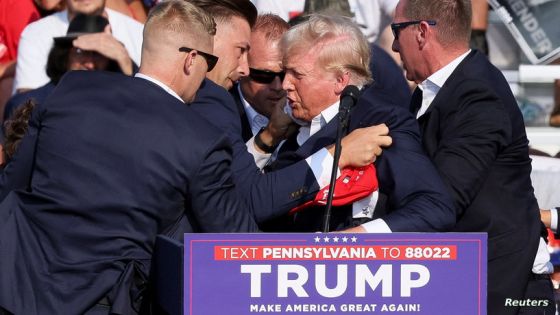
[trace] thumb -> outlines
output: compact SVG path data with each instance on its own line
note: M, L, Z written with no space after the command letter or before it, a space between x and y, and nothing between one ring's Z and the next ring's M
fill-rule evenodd
M104 32L105 33L112 34L111 26L109 24L105 27Z

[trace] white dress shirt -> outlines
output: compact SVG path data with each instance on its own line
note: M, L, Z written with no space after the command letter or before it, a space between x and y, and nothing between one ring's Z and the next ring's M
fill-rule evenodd
M184 103L184 102L179 95L168 86L160 81L147 75L146 75L139 72L134 75L134 77L144 79L149 81L159 86L163 89L168 93L179 100Z
M445 83L450 76L460 63L464 60L471 50L468 50L467 52L458 57L448 64L439 70L434 73L424 81L417 86L423 91L422 100L422 105L417 114L417 118L421 117L427 110L441 88Z
M306 161L312 170L318 183L321 188L329 185L334 160L326 148L322 149L308 157ZM327 125L338 113L339 105L339 100L337 102L323 110L320 114L314 117L308 125L301 126L299 130L296 138L298 145L302 145L309 139ZM353 218L372 218L375 207L378 200L378 190L368 196L360 200L356 201L352 204L353 214ZM385 222L382 222L381 227L384 223L388 230L388 227ZM337 177L340 173L340 170L337 170ZM383 232L387 232L385 229Z
M243 105L248 119L253 136L254 136L259 132L261 128L266 127L269 121L269 119L263 115L259 113L248 103L243 94L241 90L240 85L237 85L238 92L240 96L241 101Z

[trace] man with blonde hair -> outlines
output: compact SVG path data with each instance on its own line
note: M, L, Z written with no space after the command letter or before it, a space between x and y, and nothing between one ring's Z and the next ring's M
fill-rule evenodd
M182 0L164 1L152 10L145 27L140 72L134 77L102 72L73 72L63 78L51 96L34 111L28 134L5 171L14 176L3 183L1 195L5 197L0 206L0 314L131 314L139 312L144 298L156 234L163 234L181 241L184 232L252 232L258 229L250 214L236 198L231 177L231 148L224 135L209 125L188 106L205 76L218 60L212 55L215 23L204 11ZM26 159L34 162L26 167L28 176L22 178L20 163ZM15 180L23 181L25 186L11 186Z
M280 169L307 158L313 154L325 157L322 161L315 159L314 164L332 165L332 160L322 147L334 143L338 121L339 101L342 92L349 84L362 87L370 81L368 43L357 26L347 18L312 15L309 20L294 27L285 34L282 42L283 66L286 73L283 85L294 117L307 123L293 136L287 139L280 149L277 161L270 166L270 170ZM444 231L452 227L455 221L455 214L448 195L434 167L422 150L419 135L414 118L401 107L392 103L390 91L377 89L375 85L366 89L350 115L349 130L385 123L388 125L393 142L376 161L380 198L373 194L352 204L333 209L331 227L335 230L356 226L366 221L358 230L374 232L427 231ZM322 212L312 208L298 213L283 229L291 231L321 231Z

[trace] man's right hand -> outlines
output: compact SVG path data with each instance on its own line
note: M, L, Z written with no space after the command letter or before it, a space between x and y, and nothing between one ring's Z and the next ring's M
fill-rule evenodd
M342 150L339 162L339 168L342 169L349 166L360 167L373 163L382 152L382 147L389 147L392 143L392 138L388 135L389 131L388 127L384 124L374 126L356 129L342 139ZM327 148L332 155L334 155L334 145L332 145Z
M124 45L120 42L112 35L110 25L107 25L104 32L87 34L79 36L78 38L73 41L73 46L77 48L89 51L94 51L107 58L113 60L117 63L124 74L129 76L133 74L133 63Z
M550 210L548 209L540 209L540 214L541 220L546 227L549 228L551 227L551 217Z
M259 135L262 142L271 147L276 147L282 140L286 139L299 129L299 125L298 125L292 120L290 116L285 113L283 109L286 104L285 98L281 98L283 99L275 104L273 112L269 118L269 122L262 132Z

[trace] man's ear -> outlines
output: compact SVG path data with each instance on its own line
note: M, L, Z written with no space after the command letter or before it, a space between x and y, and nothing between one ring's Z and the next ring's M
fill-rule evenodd
M417 34L416 39L418 44L421 50L426 44L427 44L428 40L435 36L435 34L432 27L431 29L427 22L423 21L418 26L420 31Z
M194 60L196 56L197 55L195 51L190 51L192 52L187 53L185 58L184 61L183 67L186 74L190 74L194 66Z
M345 87L350 83L350 78L351 74L347 71L343 71L336 76L335 89L335 94L340 95Z

